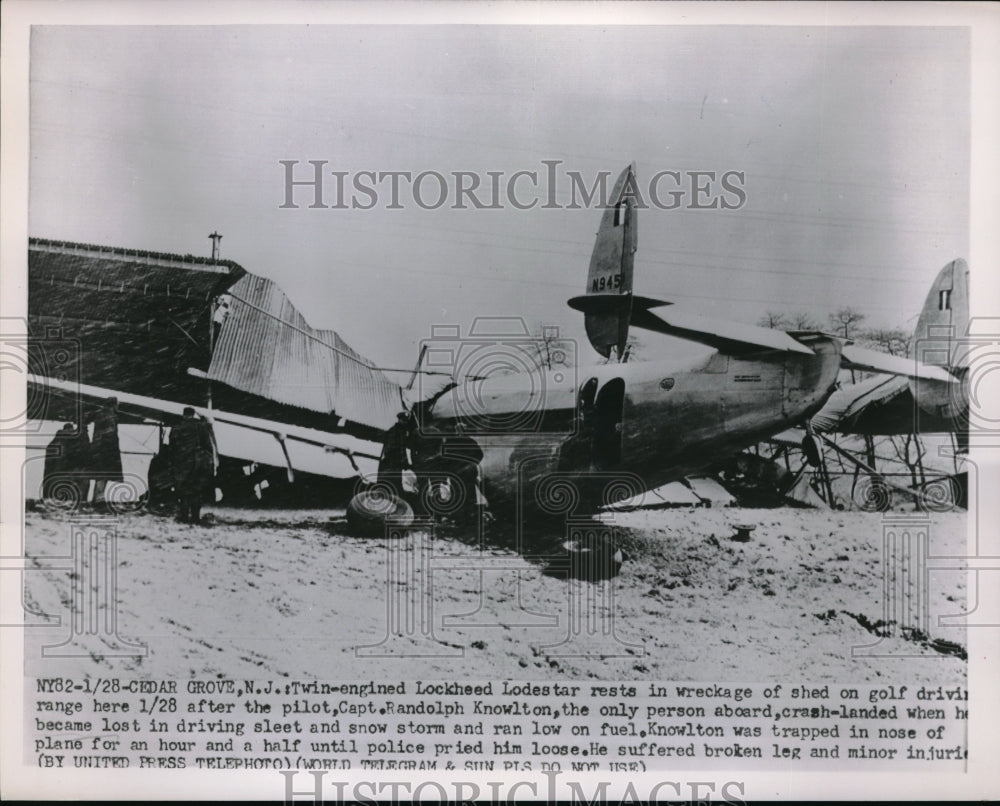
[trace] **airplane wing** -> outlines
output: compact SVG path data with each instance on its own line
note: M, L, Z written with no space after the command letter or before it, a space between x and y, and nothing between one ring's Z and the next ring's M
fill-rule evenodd
M856 384L845 386L834 393L823 407L811 420L812 429L818 433L836 433L880 436L913 434L963 433L969 427L962 417L951 417L944 414L925 411L919 407L913 393L913 385L904 377L879 375Z
M350 478L374 473L379 459L379 447L376 443L360 439L345 433L334 433L198 406L190 406L212 424L219 455L286 468L290 478L298 471L336 478ZM60 409L59 401L68 402L73 406L102 403L112 397L117 398L120 415L125 419L170 424L180 419L187 404L121 392L117 390L28 374L29 397L46 397L51 405L52 415L65 413L66 409ZM72 414L61 419L72 419Z
M870 419L876 409L884 409L902 396L909 396L909 384L906 378L898 376L877 376L855 384L847 385L833 393L821 409L812 417L810 424L816 433L855 433L860 420ZM884 433L886 427L892 426L892 433L912 433L912 409L908 418L897 418L892 422L885 422L875 433ZM872 433L866 428L859 433ZM908 425L902 423L904 419L908 421Z
M631 322L635 326L703 344L733 354L752 352L763 349L812 354L812 350L792 335L782 331L711 319L679 311L674 308L664 314L655 314L644 308L633 308ZM844 343L841 352L841 365L846 369L855 369L914 379L935 381L949 384L960 383L959 379L943 368L926 364L910 359L860 347L852 343Z
M731 353L750 352L764 349L811 354L812 350L792 335L783 331L712 319L691 314L672 308L666 313L655 314L645 308L633 308L631 322L635 326L703 344ZM942 367L932 366L909 359L860 347L852 343L845 343L841 351L841 363L844 368L875 372L914 379L931 380L946 383L957 383L958 379Z
M675 307L665 314L655 314L645 308L633 308L631 322L635 326L703 344L728 352L751 352L763 349L802 353L808 355L814 354L811 349L782 331L711 319L679 311Z
M957 383L958 379L942 367L928 365L906 358L859 347L854 344L845 344L842 350L842 365L848 369L855 369L950 383Z

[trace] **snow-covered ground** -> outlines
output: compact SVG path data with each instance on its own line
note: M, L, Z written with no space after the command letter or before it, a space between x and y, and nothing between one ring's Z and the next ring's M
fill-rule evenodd
M611 582L589 583L543 573L544 565L502 547L423 533L395 540L350 537L341 511L276 511L215 508L207 511L209 524L189 527L150 513L119 516L115 527L118 636L147 647L141 658L126 646L109 655L104 621L87 635L86 621L71 633L69 617L77 569L32 570L25 573L25 602L30 612L60 616L62 622L27 632L26 674L157 678L430 679L550 679L554 677L639 680L905 682L948 684L965 681L966 663L938 639L965 647L965 629L938 625L938 617L965 611L965 580L961 571L930 571L926 591L916 575L895 605L895 619L925 596L928 621L890 626L891 636L879 641L877 623L886 619L884 575L902 573L899 559L884 562L885 535L910 533L911 561L921 553L958 557L964 555L966 514L834 512L802 509L685 509L619 513L615 518L629 561ZM26 514L28 565L49 566L71 553L73 520L65 514L35 510ZM76 657L42 657L42 649L69 639ZM732 541L734 523L756 524L749 542ZM88 566L83 586L107 581ZM851 648L878 644L855 657ZM900 628L924 627L926 635Z

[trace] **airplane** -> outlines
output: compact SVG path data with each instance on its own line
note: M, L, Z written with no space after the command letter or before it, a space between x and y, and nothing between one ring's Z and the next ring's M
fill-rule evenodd
M841 367L888 373L921 385L922 394L944 395L960 381L949 370L865 349L846 339L816 331L785 332L704 318L661 300L633 294L634 256L637 250L635 167L631 164L619 176L602 216L589 266L585 293L567 300L570 307L582 313L590 345L609 362L599 366L503 374L473 379L458 379L428 399L411 405L419 454L431 459L413 463L417 475L443 473L451 482L464 480L457 497L473 502L468 480L474 478L491 511L525 522L548 514L580 520L595 516L603 507L699 472L746 447L810 419L833 395ZM711 355L693 360L652 360L628 363L627 346L631 326L713 347ZM361 492L350 504L360 520L404 520L410 515L391 489L367 497Z
M189 377L210 381L217 392L231 390L229 410L209 405L195 407L218 426L237 429L236 446L249 431L264 434L271 440L270 464L286 465L291 478L296 460L287 443L340 457L340 474L355 473L366 481L378 476L377 440L386 441L393 413L409 423L406 440L423 506L437 514L485 504L495 517L524 521L549 517L584 519L595 516L603 507L701 471L718 460L806 420L819 410L835 391L841 367L880 371L946 390L959 381L946 369L863 349L841 338L814 331L783 332L699 317L665 301L633 294L634 257L637 249L635 169L631 164L619 176L601 220L588 270L586 292L567 301L583 315L589 342L607 364L454 378L428 396L389 381L329 331L313 331L264 278L241 277L242 289L234 310L245 313L223 322L207 369L189 368ZM180 402L118 389L113 385L79 384L62 391L56 378L34 373L28 384L94 403L116 395L120 411L165 422L176 419ZM628 363L628 334L634 326L712 347L712 354L687 362L670 359ZM347 512L380 527L414 517L401 489L374 484L353 497ZM253 417L239 394L292 407ZM260 462L260 450L238 451L234 455ZM241 287L229 281L216 287L215 295ZM346 369L328 364L332 356L347 357ZM411 378L436 374L418 365ZM371 403L358 400L358 389L365 389ZM365 444L344 444L351 436Z

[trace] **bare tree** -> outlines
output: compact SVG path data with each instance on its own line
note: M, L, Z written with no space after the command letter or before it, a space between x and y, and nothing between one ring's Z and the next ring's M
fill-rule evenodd
M793 330L802 331L809 331L820 330L821 326L811 314L804 312L798 312L789 315L788 319Z
M892 355L908 355L912 341L913 335L902 328L884 329L873 328L861 333L862 338L869 342L878 349L885 351Z
M537 327L531 338L529 351L536 366L541 369L549 370L559 367L567 367L571 365L574 357L570 353L566 339L561 337L557 326L543 323Z
M849 307L844 307L829 316L830 325L837 331L837 333L847 339L853 339L857 334L861 323L867 316Z
M782 329L788 326L788 320L784 314L779 312L769 311L763 314L757 321L758 326L773 329Z
M926 482L926 475L923 460L927 450L918 434L911 433L898 436L888 436L884 442L889 444L895 453L897 460L904 464L909 471L911 487L916 488ZM902 328L871 328L859 335L876 349L895 355L908 355L912 341L912 334ZM874 438L866 434L865 441L869 464L875 466Z
M926 483L926 474L923 459L926 454L926 448L917 434L906 434L898 437L889 437L888 441L895 451L898 458L907 468L910 474L911 487L916 488Z

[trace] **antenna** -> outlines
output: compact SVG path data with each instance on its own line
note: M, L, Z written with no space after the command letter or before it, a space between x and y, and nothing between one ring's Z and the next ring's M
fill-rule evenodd
M218 259L220 243L223 236L216 231L212 231L214 232L207 236L212 242L212 248L211 259L214 261Z
M208 322L209 330L209 361L214 352L215 332L215 326L214 315L218 305L218 299L217 297L212 300L209 311L209 318ZM223 236L214 230L208 237L212 242L212 249L211 258L213 262L218 259L219 251L219 243ZM206 386L206 402L208 410L212 410L212 388L211 381L208 380Z

